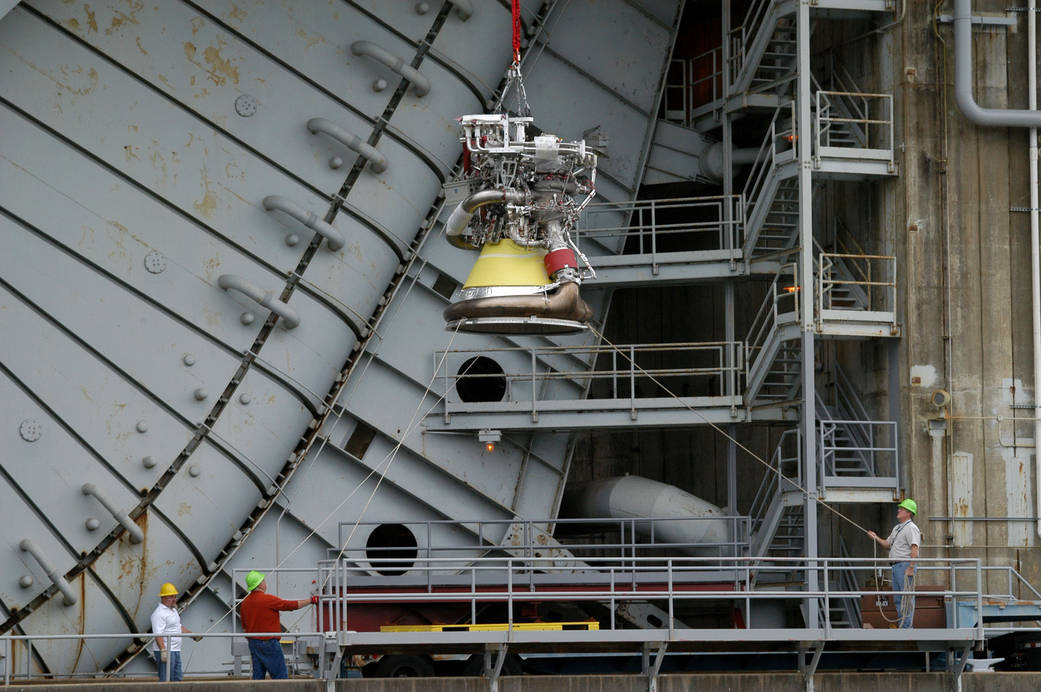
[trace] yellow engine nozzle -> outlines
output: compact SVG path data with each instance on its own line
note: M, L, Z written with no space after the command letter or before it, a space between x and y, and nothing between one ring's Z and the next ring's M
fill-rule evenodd
M546 271L543 259L546 253L544 249L521 247L508 237L497 242L485 244L464 285L464 289L483 287L515 287L520 286L541 287L551 283Z
M587 328L585 323L592 317L592 311L579 295L577 283L569 282L556 285L549 278L544 260L547 252L541 248L523 248L507 237L497 242L485 244L463 288L462 296L444 311L448 329L478 333L515 334L561 334L581 331Z

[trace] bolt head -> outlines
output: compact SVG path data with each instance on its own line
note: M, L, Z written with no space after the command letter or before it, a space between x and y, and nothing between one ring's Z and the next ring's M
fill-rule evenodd
M332 169L338 169L342 167L345 161L339 156L334 156L329 159L328 165Z
M146 456L141 459L142 465L146 468L152 468L156 466L156 460L151 456Z
M190 353L185 353L182 359L183 365L190 367L194 365L196 361L195 357Z
M135 427L138 432L143 434L147 432L149 428L148 423L144 420L139 420Z
M19 434L22 439L27 442L34 442L40 439L42 435L42 424L36 419L29 418L22 421L19 426Z
M85 521L85 528L89 531L93 531L97 530L100 526L100 521L92 516Z
M240 322L244 325L250 325L255 321L256 317L254 313L250 311L245 311L240 316Z
M372 84L372 88L374 92L381 92L388 87L388 83L385 79L381 78L377 78Z

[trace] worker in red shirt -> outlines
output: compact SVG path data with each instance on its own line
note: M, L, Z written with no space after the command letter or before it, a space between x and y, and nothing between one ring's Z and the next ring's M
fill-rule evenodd
M247 575L246 580L247 595L240 604L240 617L245 633L269 633L282 631L278 611L293 611L319 601L317 595L301 600L284 600L268 593L264 574L252 569ZM287 679L288 674L278 635L247 637L252 663L254 679L264 679L266 672L273 679Z

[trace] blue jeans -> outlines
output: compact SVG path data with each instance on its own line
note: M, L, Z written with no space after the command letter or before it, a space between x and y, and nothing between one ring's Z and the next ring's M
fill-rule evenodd
M169 661L171 677L169 681L182 681L183 677L181 661L181 651L171 651L169 654L170 661ZM160 660L160 652L153 650L153 657L158 669L159 681L166 681L167 663Z
M288 675L282 648L278 639L258 639L248 638L247 640L251 656L253 669L252 678L257 680L264 679L265 673L269 673L272 679L287 679Z
M902 561L892 564L893 592L899 592L908 590L908 579L906 573L911 561ZM902 596L898 593L894 593L894 603L899 621L899 628L912 628L914 612L914 596L909 596L911 602L908 615L901 619L901 614Z

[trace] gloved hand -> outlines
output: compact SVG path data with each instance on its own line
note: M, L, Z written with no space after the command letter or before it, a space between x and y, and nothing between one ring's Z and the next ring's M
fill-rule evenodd
M319 603L319 596L317 594L310 596L310 603L314 605L318 605Z
M163 664L167 662L169 657L167 649L162 649L160 652L160 660Z
M197 635L192 637L192 639L196 642L201 642L203 639L204 638L200 635Z

